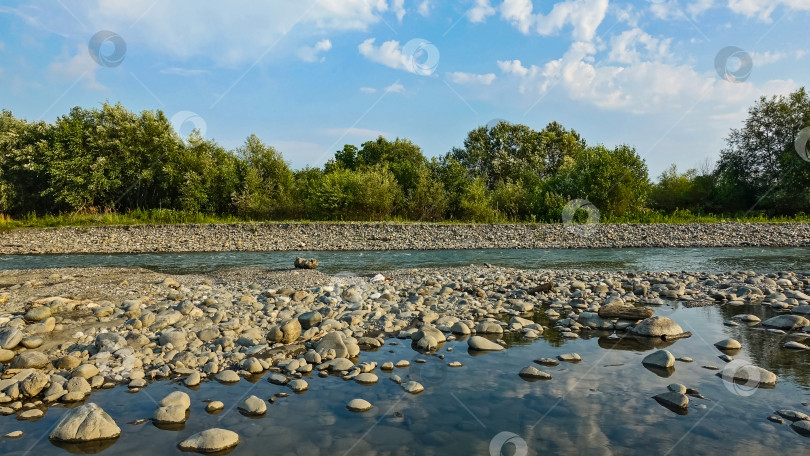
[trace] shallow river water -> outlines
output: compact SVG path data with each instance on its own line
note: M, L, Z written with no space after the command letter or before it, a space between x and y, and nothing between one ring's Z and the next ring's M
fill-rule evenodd
M498 266L531 269L561 269L651 271L697 271L711 273L726 272L732 270L754 270L760 273L783 271L810 273L810 247L763 248L759 247L724 248L646 248L612 249L523 249L438 250L342 251L177 253L133 254L16 255L0 255L0 269L24 269L80 267L141 267L165 273L187 273L204 272L227 268L248 267L283 269L291 268L295 256L318 258L320 265L319 270L331 275L344 271L354 273L374 273L390 269L461 266L488 263Z
M675 355L694 358L692 363L678 361L672 374L647 370L640 360L654 348L628 339L618 340L608 332L582 331L582 339L566 341L552 328L539 340L507 339L511 346L505 351L473 355L463 340L447 342L435 355L421 354L411 348L410 341L391 339L378 351L361 353L360 361L411 361L411 366L393 373L422 382L426 390L417 396L406 393L377 368L380 382L368 387L336 377L308 378L309 391L276 399L262 419L242 416L234 406L249 394L265 399L289 390L260 377L231 386L209 381L192 390L174 381L156 382L136 394L122 387L94 392L88 400L100 404L123 429L120 439L100 445L55 447L46 436L66 409L54 406L37 422L15 421L14 416L0 417L0 435L18 429L25 432L24 438L0 440L0 455L100 452L104 454L181 454L175 445L195 432L216 426L239 432L241 442L230 455L286 455L383 454L407 455L500 454L620 454L624 455L675 454L809 454L810 438L797 434L786 424L776 424L766 420L777 408L810 412L810 364L810 354L782 349L785 338L748 326L728 327L722 323L734 314L752 313L764 318L774 314L771 308L760 305L688 308L672 303L655 311L669 316L694 335L665 347ZM779 375L775 389L754 389L724 381L706 366L725 367L713 342L729 337L740 340L744 349L734 359L750 361ZM152 415L157 401L176 388L190 393L192 404L189 419L182 429L161 430L151 423L133 424ZM669 383L680 383L699 391L706 399L690 398L687 414L678 414L660 405L652 396L666 392ZM574 352L580 354L583 361L548 367L533 364L532 360ZM531 364L552 375L552 379L530 382L518 376L519 369ZM355 396L370 401L375 407L366 413L350 413L344 406ZM225 402L226 409L215 416L204 412L206 398ZM460 361L464 367L447 367L450 361ZM547 325L541 313L534 318Z

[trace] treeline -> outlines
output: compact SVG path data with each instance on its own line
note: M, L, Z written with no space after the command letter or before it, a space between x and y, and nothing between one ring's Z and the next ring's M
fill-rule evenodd
M789 96L759 100L742 130L733 130L716 168L701 173L691 170L681 174L673 167L652 185L645 163L631 146L590 145L577 133L553 121L539 132L525 125L505 123L470 130L462 145L440 157L426 158L421 148L407 139L378 138L360 145L346 145L322 168L291 169L279 152L252 135L236 150L228 150L195 132L183 140L161 111L130 112L120 105L103 104L100 109L75 108L52 123L25 121L4 110L0 116L0 213L15 216L85 212L125 212L161 209L253 219L368 220L396 219L433 221L456 220L483 222L506 221L560 221L564 204L573 199L588 199L604 216L643 220L652 215L687 209L699 213L734 213L750 209L775 214L791 214L810 209L810 163L803 162L792 148L799 127L810 124L810 104L803 89Z
M733 214L800 215L810 214L810 163L807 159L806 144L797 144L797 138L802 130L810 128L810 99L805 89L802 88L786 96L761 97L750 109L742 127L731 131L726 139L726 145L714 167L706 166L702 170L691 169L679 174L674 164L659 177L659 181L652 189L648 203L650 207L669 213L683 208L696 213ZM799 153L803 147L804 159Z

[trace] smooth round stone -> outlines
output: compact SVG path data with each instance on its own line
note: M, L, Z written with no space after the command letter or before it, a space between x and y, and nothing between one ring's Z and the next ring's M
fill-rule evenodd
M13 431L3 435L4 438L8 438L15 439L23 436L24 435L23 431L17 430L18 431Z
M301 379L297 379L290 381L287 385L293 392L300 393L306 391L308 388L308 384L305 380Z
M395 366L394 365L392 362L386 362L382 364L380 368L384 371L389 371L393 370Z
M347 409L353 412L364 412L369 410L373 407L371 403L363 399L355 398L350 401L347 405Z
M786 343L785 343L783 347L787 349L802 350L806 350L810 349L810 347L806 345L796 341L790 341Z
M561 361L568 362L578 362L582 360L581 356L579 354L575 353L570 353L568 354L564 354L558 355L557 359Z
M238 410L247 415L254 416L260 416L265 414L267 410L266 402L254 395L247 398L238 405Z
M216 380L225 383L236 383L240 381L240 377L235 371L231 370L224 370L215 376Z
M457 361L454 361L447 364L449 365L447 366L456 368L458 367L462 367L463 365L462 363Z
M406 360L399 360L395 365L395 367L400 368L405 368L410 366L410 362Z
M684 394L672 391L668 391L670 392L660 394L653 397L660 402L673 407L680 408L686 408L689 402L689 398Z
M44 411L35 408L21 412L18 416L18 419L23 420L35 420L40 418L44 416Z
M665 350L659 350L647 356L641 361L645 365L649 365L662 368L670 368L674 366L675 362L675 358L669 351Z
M468 347L473 350L482 351L499 351L504 349L504 347L481 336L473 336L468 339Z
M71 373L71 378L80 377L85 379L89 379L99 374L99 371L97 367L91 364L82 364L74 369Z
M680 384L674 383L667 386L668 390L674 392L682 394L686 394L687 390L687 386Z
M551 358L539 358L541 359L534 360L535 363L546 366L555 366L559 365L559 361L555 359Z
M193 387L199 385L201 381L201 376L199 372L195 371L190 374L184 379L184 384L189 387Z
M278 385L285 385L289 382L289 378L288 378L284 375L276 373L275 373L268 375L268 382Z
M551 375L545 372L543 372L532 366L527 366L520 370L518 375L523 378L532 379L552 379Z
M166 406L159 406L152 415L152 421L159 424L175 424L184 423L186 420L186 408L181 405L170 405Z
M208 403L205 408L206 412L211 413L217 412L223 410L224 408L224 403L220 401L213 401L209 403Z
M729 339L724 339L715 343L714 346L721 350L736 350L741 349L741 343L735 339L727 338Z
M421 393L424 389L423 385L417 382L413 381L410 381L403 384L402 385L403 390L407 392L412 394L416 394Z
M44 343L43 339L39 336L33 335L34 336L29 336L22 339L20 343L23 346L28 349L34 349L40 347Z
M183 450L194 451L205 453L211 453L223 451L237 446L239 442L239 435L233 431L217 428L212 428L193 435L178 444L179 448Z
M378 382L378 376L372 373L361 373L354 377L354 379L357 383L371 385L369 384L374 384Z

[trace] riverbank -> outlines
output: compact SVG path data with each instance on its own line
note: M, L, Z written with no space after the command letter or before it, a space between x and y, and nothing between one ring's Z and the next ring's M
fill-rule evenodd
M17 229L0 233L0 254L124 253L318 250L323 251L376 250L492 249L683 247L730 247L753 246L769 247L810 246L810 223L605 224L568 226L563 224L535 225L521 224L507 225L388 223L264 223L67 227L44 229Z
M401 384L400 394L411 395L438 387L453 370L472 362L468 357L542 340L558 346L581 338L598 338L598 347L639 352L665 349L697 332L701 340L706 329L672 315L678 307L722 306L729 314L726 324L761 329L768 340L770 357L757 360L757 386L773 389L779 379L769 368L803 375L798 361L761 367L791 353L804 352L810 328L810 277L801 274L738 272L722 274L653 272L647 273L559 270L523 270L472 266L460 268L395 270L383 272L385 279L372 282L368 277L327 275L315 270L229 270L202 274L169 276L141 269L101 268L0 271L0 414L37 422L50 408L90 401L98 391L109 388L152 391L151 383L174 378L175 389L192 391L207 383L231 385L246 381L277 385L297 394L319 389L323 377L338 377L352 384L381 389L384 378ZM548 369L560 362L595 362L566 352L557 359L542 357L513 376L530 380L552 379ZM151 421L160 429L182 426L190 416L182 409L157 406ZM267 405L260 399L241 402L222 392L216 397L228 411L237 406L243 415L262 415ZM691 410L689 394L660 387L662 405L680 415ZM657 376L671 376L675 360L667 351L656 351L644 364ZM719 371L730 382L747 373L731 364L704 365L703 372ZM416 359L386 356L384 346L407 345ZM161 398L142 394L129 397L143 409ZM691 357L716 358L715 348L707 344L700 352L686 352ZM418 367L427 357L445 367L426 373ZM733 347L721 353L734 355L733 342L721 341ZM382 362L366 361L371 352ZM124 432L137 432L131 422ZM550 370L565 377L566 370ZM277 394L270 403L285 396Z

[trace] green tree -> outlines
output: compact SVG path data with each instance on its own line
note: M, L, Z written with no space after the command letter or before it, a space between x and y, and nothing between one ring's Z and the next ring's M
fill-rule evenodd
M594 147L589 147L573 160L564 162L557 176L549 182L549 190L554 193L572 199L578 198L588 200L604 214L621 215L642 209L650 190L649 178L646 164L630 146L622 145L611 150L601 145Z
M749 109L748 115L741 129L732 129L726 140L726 147L721 153L716 172L719 196L726 211L750 211L754 209L783 214L810 211L810 192L806 191L810 183L810 166L797 155L794 143L797 135L804 128L810 126L810 95L802 88L786 96L761 97L755 105Z
M242 190L235 196L234 200L238 213L245 216L257 218L288 217L296 212L296 205L294 201L295 183L295 177L280 153L270 146L266 145L255 135L250 135L242 146L236 150L236 154L241 158L246 167Z

